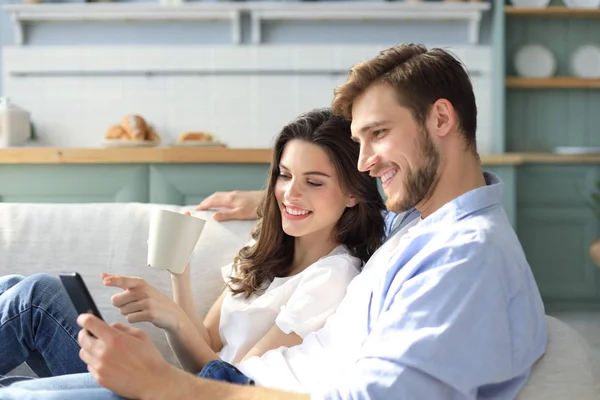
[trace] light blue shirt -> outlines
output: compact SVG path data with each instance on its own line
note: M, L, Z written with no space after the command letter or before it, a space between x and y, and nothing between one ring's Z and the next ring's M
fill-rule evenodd
M518 239L501 205L503 184L495 174L484 173L488 186L475 189L451 201L409 230L402 239L404 247L398 259L372 289L366 322L368 331L358 359L346 378L312 394L312 399L382 399L514 399L526 382L533 364L545 352L547 333L544 308L539 291ZM393 233L420 216L415 210L399 215L387 215L388 233Z

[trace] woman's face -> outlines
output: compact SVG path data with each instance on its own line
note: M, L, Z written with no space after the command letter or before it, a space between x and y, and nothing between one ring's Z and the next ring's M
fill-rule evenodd
M290 140L283 151L279 166L279 175L276 180L274 192L282 215L282 228L285 233L294 237L305 237L309 235L317 239L322 236L324 240L329 240L336 224L346 207L354 206L355 202L353 198L343 193L334 166L331 162L327 153L320 146L300 140Z

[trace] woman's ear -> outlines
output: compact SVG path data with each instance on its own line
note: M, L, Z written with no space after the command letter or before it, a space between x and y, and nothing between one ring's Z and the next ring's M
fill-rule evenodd
M352 197L350 197L350 199L347 204L346 207L350 208L355 206L357 204L356 200Z

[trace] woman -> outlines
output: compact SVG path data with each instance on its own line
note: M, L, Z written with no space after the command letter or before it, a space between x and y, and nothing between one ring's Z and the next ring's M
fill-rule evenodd
M253 234L253 242L241 250L232 264L224 269L227 287L202 322L193 305L189 270L180 275L172 275L174 302L141 279L103 274L105 285L128 289L113 297L113 303L131 322L148 321L164 329L171 345L183 368L194 373L207 374L205 366L213 360L234 363L253 356L259 356L271 349L299 344L306 334L319 329L344 296L347 284L359 271L361 266L379 246L384 234L383 203L374 179L356 170L360 147L350 139L350 122L333 115L328 109L321 109L304 114L283 128L276 141L265 196L259 209L260 220ZM65 359L78 360L77 351L71 351ZM75 332L79 330L73 320L72 327Z

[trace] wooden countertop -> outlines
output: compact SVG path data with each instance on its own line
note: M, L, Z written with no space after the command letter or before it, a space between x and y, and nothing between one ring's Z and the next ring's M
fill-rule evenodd
M0 164L94 164L167 163L270 163L271 149L235 149L215 147L209 148L171 147L155 147L153 148L16 148L0 149ZM482 165L518 165L528 163L573 163L577 164L586 163L600 163L600 154L584 155L563 155L548 153L508 153L504 154L486 155L481 156Z

